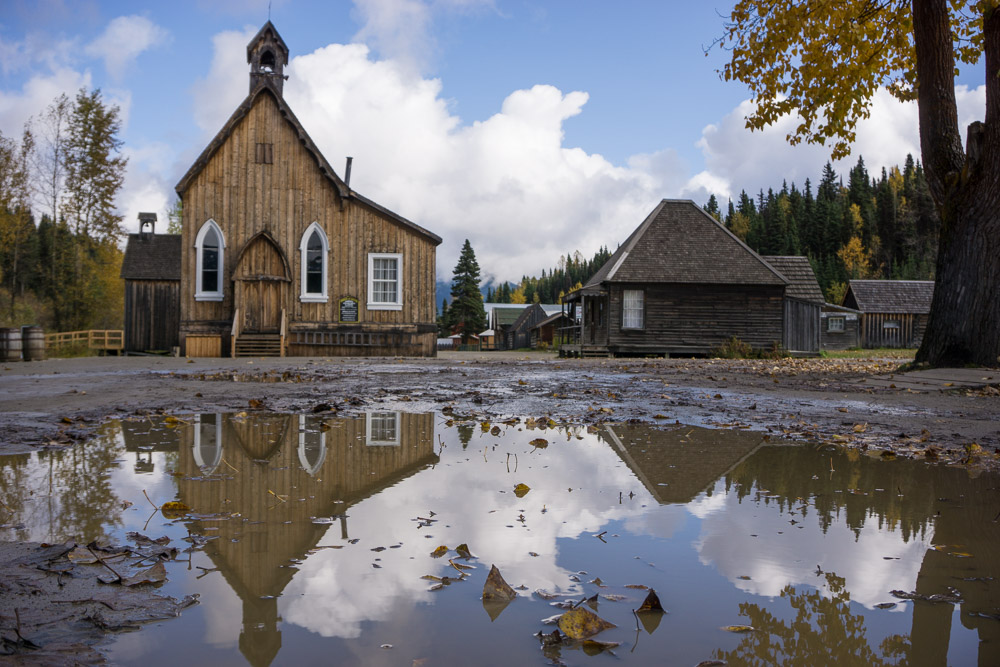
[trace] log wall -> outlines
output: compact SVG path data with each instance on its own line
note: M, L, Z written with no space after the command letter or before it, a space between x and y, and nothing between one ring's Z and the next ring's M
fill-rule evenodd
M744 286L665 284L632 285L612 284L610 291L610 330L607 344L614 354L706 354L734 336L756 349L769 349L783 340L783 286ZM644 289L644 329L622 330L623 293L624 289Z
M926 324L927 316L918 314L888 313L864 313L861 317L861 346L867 348L916 348L920 345ZM892 326L895 322L899 326Z
M288 282L282 282L280 300L288 312L289 323L337 326L339 298L350 296L358 299L361 323L391 326L406 324L435 324L435 243L384 213L356 198L342 200L292 126L282 115L276 101L267 93L259 95L245 117L235 126L222 146L205 164L183 194L184 219L181 294L181 337L197 333L228 335L236 305L234 282L238 261L248 244L265 232L288 261ZM202 225L211 218L223 231L225 242L222 282L224 295L222 302L195 301L196 237ZM328 258L328 301L324 303L301 303L301 255L299 248L305 230L316 221L326 233L330 247ZM402 253L402 310L367 310L368 253ZM273 144L273 164L255 162L258 143ZM253 275L256 262L246 270Z

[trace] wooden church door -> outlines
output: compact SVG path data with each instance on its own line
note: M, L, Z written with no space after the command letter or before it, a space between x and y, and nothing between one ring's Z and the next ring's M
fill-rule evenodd
M266 235L259 235L246 248L241 255L235 275L236 285L236 307L240 309L242 320L241 327L244 332L253 333L274 333L280 330L281 313L284 303L284 293L290 281L287 274L287 266L281 253L272 240Z

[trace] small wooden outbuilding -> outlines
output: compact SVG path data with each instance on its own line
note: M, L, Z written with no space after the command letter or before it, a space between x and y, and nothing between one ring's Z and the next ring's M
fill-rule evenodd
M573 322L569 315L561 311L547 317L530 328L531 340L531 347L533 348L557 346L563 344L572 329Z
M843 306L860 312L861 346L867 348L891 347L896 348L915 348L920 346L930 310L934 287L934 281L884 280L851 280L844 298Z
M825 350L844 350L861 347L860 329L861 313L857 310L825 302L821 314L821 347Z
M120 276L125 282L124 316L124 352L168 352L179 345L181 263L181 236L174 234L155 234L156 213L139 213L140 233L128 235Z
M783 334L782 345L789 352L808 355L817 355L821 347L821 312L825 299L808 258L804 256L764 256L765 260L789 281L785 289Z
M733 336L759 350L782 344L785 288L789 281L714 218L691 200L662 200L589 281L563 298L575 312L570 316L581 323L575 343L561 348L562 354L581 355L707 354ZM576 310L582 308L582 315L577 319Z

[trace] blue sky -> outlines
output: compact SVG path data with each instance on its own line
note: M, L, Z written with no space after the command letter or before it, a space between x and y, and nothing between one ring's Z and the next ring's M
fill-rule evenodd
M716 73L726 54L702 49L720 34L729 4L678 2L529 2L522 0L272 0L271 19L292 51L285 96L332 165L339 169L348 154L356 158L351 184L359 191L441 235L438 276L449 277L463 239L470 238L486 276L514 280L552 266L559 255L578 249L589 255L601 245L616 246L663 197L684 197L702 203L714 192L724 204L727 196L818 176L827 154L821 146L788 147L783 138L794 121L754 135L742 128L750 97L740 84L722 82ZM179 179L247 92L246 42L268 18L267 0L192 0L168 3L4 0L0 14L0 131L11 137L60 92L95 86L122 108L129 175L118 204L132 229L139 209L165 212ZM918 153L916 109L880 95L854 146L873 171ZM984 99L981 67L958 79L962 123L982 118Z

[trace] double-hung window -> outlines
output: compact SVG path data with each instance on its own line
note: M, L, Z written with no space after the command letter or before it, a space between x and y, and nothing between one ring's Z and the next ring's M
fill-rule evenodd
M402 310L403 273L403 255L396 253L373 253L368 255L368 292L367 307L371 310Z
M327 284L329 247L327 237L319 224L314 222L307 229L303 235L300 245L301 265L301 284L300 301L305 302L328 302Z
M631 290L627 289L623 291L623 312L622 329L642 329L644 325L644 294L643 290Z
M828 317L828 332L841 332L845 331L845 317Z
M195 241L196 255L196 284L195 299L201 301L223 301L222 274L225 244L221 230L213 220L208 220L200 229Z

